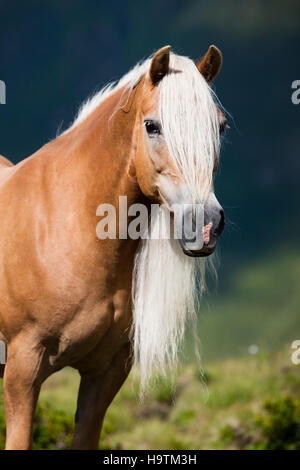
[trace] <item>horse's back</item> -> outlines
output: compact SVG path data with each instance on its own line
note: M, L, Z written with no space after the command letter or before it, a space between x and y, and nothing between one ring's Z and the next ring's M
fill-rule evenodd
M14 164L6 158L4 156L0 155L0 169L1 171L2 167L10 167L14 166Z
M9 160L5 157L1 155L0 156L0 186L2 187L5 182L10 174L10 168L13 168L15 165Z

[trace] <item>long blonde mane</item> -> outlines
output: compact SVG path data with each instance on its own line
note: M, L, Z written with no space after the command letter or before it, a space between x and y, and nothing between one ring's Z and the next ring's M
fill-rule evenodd
M166 240L163 233L167 228L167 220L163 209L157 219L152 222L154 226L160 224L162 238L157 240L150 239L142 240L134 264L132 297L133 303L133 317L132 334L135 363L139 365L142 393L151 378L158 373L166 374L168 370L176 365L179 347L184 337L186 321L194 322L193 331L197 330L196 323L200 297L205 285L205 259L190 258L184 255L177 240ZM164 135L170 154L186 181L195 202L205 202L212 190L213 183L212 178L215 159L219 152L219 124L214 94L196 67L193 61L188 58L171 54L170 59L170 71L159 83L159 115ZM108 85L83 105L70 129L82 122L105 99L116 90L124 86L130 90L149 69L150 58L138 64L116 84Z

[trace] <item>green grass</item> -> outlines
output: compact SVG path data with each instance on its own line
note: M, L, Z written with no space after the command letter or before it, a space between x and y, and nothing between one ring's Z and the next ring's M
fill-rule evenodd
M208 384L204 384L195 365L181 366L175 385L162 378L142 404L138 399L136 383L131 375L109 409L104 424L101 443L101 449L233 449L256 448L296 448L300 430L300 406L298 401L300 390L300 367L291 363L291 347L286 347L281 352L242 357L208 364L206 372ZM78 374L70 369L66 369L49 378L44 385L40 398L40 403L35 423L35 448L64 448L70 445L78 384ZM4 445L4 431L3 408L0 404L0 446Z

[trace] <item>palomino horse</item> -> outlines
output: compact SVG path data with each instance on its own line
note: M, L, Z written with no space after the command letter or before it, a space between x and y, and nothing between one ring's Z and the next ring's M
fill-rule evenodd
M72 126L66 131L28 158L14 166L2 156L0 166L0 260L1 278L0 339L7 343L7 360L4 370L4 394L7 428L6 449L29 449L32 443L32 421L41 385L48 376L68 365L77 369L81 375L73 449L97 449L102 423L106 410L128 375L133 361L139 360L143 389L153 370L163 370L175 362L178 343L182 337L186 318L195 316L194 298L196 293L195 270L198 262L203 269L203 259L214 251L224 226L223 210L214 195L213 174L218 166L220 134L225 126L225 118L217 106L210 83L219 71L222 61L221 52L212 45L197 66L188 58L174 55L168 45L155 53L153 57L139 64L116 84L102 90L84 105ZM163 204L172 215L174 203L183 205L200 201L204 208L204 236L200 245L190 249L184 236L179 241L175 239L140 240L123 237L100 239L96 234L98 205L112 204L119 213L119 195L127 196L128 206L138 202L149 208L152 203Z

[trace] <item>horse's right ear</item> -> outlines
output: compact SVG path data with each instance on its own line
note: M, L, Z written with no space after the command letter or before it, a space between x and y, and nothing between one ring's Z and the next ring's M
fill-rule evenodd
M167 73L169 69L169 65L170 55L171 46L165 46L157 51L154 55L151 62L149 73L152 84L156 86L160 81Z

